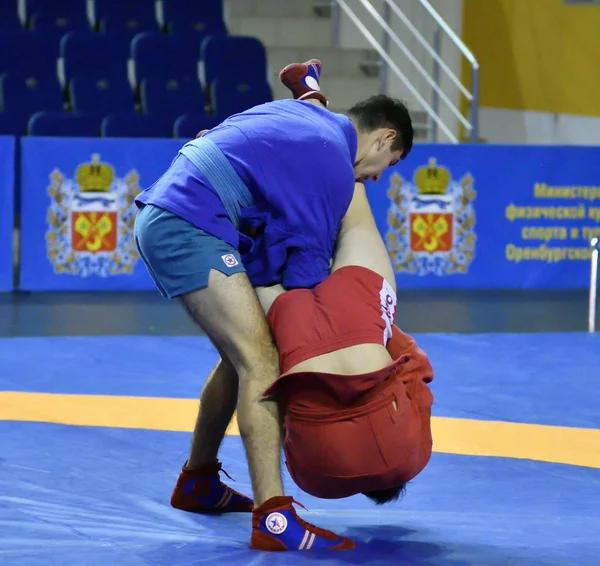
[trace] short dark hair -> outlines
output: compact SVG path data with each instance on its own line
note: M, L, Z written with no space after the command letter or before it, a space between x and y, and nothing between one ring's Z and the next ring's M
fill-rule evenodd
M397 487L374 491L364 492L363 494L374 502L375 504L380 505L397 501L397 500L405 495L406 491L406 482Z
M392 146L393 151L404 150L401 159L405 159L413 147L413 126L409 111L402 101L380 93L357 103L348 110L347 114L352 119L359 131L369 133L381 128L387 128L395 130L397 134Z

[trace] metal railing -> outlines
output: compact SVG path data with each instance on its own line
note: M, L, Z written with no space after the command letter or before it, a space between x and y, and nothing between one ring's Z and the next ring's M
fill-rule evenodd
M383 0L383 14L379 13L369 0L356 0L376 22L383 35L381 44L374 36L362 20L351 7L348 0L331 0L334 22L333 30L335 46L340 46L340 21L342 12L351 21L381 58L381 93L387 93L390 70L405 86L429 117L430 123L430 141L438 141L438 129L444 133L452 143L459 143L459 139L444 120L440 116L440 101L444 103L450 112L469 133L471 142L478 142L478 98L479 65L473 54L427 0L417 0L433 20L435 27L431 45L393 0ZM471 66L472 85L469 91L442 58L440 46L442 33L456 46ZM431 88L431 102L427 101L397 64L390 56L390 43L394 44L405 56L412 66ZM431 57L433 62L433 69L429 72L400 38L392 27L392 14L400 19L406 28ZM460 109L440 87L440 75L442 71L469 103L470 120L466 118Z
M596 307L597 301L597 284L598 272L599 254L600 242L598 238L593 238L590 243L590 245L593 249L591 257L591 267L590 282L589 297L588 320L588 330L591 334L595 332Z

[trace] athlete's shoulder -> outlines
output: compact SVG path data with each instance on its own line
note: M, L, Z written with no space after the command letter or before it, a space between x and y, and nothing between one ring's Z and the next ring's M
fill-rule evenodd
M268 102L251 108L239 114L233 116L227 120L240 116L240 117L261 115L266 116L270 115L281 116L288 119L301 118L337 124L341 126L352 124L351 120L343 114L333 112L319 105L308 102L291 99L282 99Z

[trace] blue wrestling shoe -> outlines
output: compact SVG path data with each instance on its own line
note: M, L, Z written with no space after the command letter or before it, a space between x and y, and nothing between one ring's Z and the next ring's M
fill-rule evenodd
M319 550L343 550L356 548L354 542L350 539L312 525L298 517L293 506L294 501L292 497L273 497L252 511L252 532L250 546L254 550L273 551Z
M219 472L223 471L227 477L231 477L222 469L222 465L218 462L196 469L190 469L183 467L171 497L171 505L175 508L186 511L209 514L235 512L250 512L253 508L253 501L244 495L232 489L220 481Z
M319 81L322 70L322 63L317 59L312 59L304 63L294 63L287 66L280 72L279 77L280 81L291 91L295 99L302 100L313 98L318 100L327 107L329 101L321 92Z

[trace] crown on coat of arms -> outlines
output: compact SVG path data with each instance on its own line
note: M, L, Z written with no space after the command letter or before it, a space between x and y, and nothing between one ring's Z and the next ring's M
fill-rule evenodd
M427 195L444 194L446 191L451 180L451 176L450 172L447 168L437 165L436 159L432 157L429 161L428 165L419 167L415 173L414 180L419 192L419 193Z
M115 174L113 167L105 163L101 163L99 154L93 154L91 162L82 164L78 166L75 173L75 177L82 192L108 192L113 181Z

